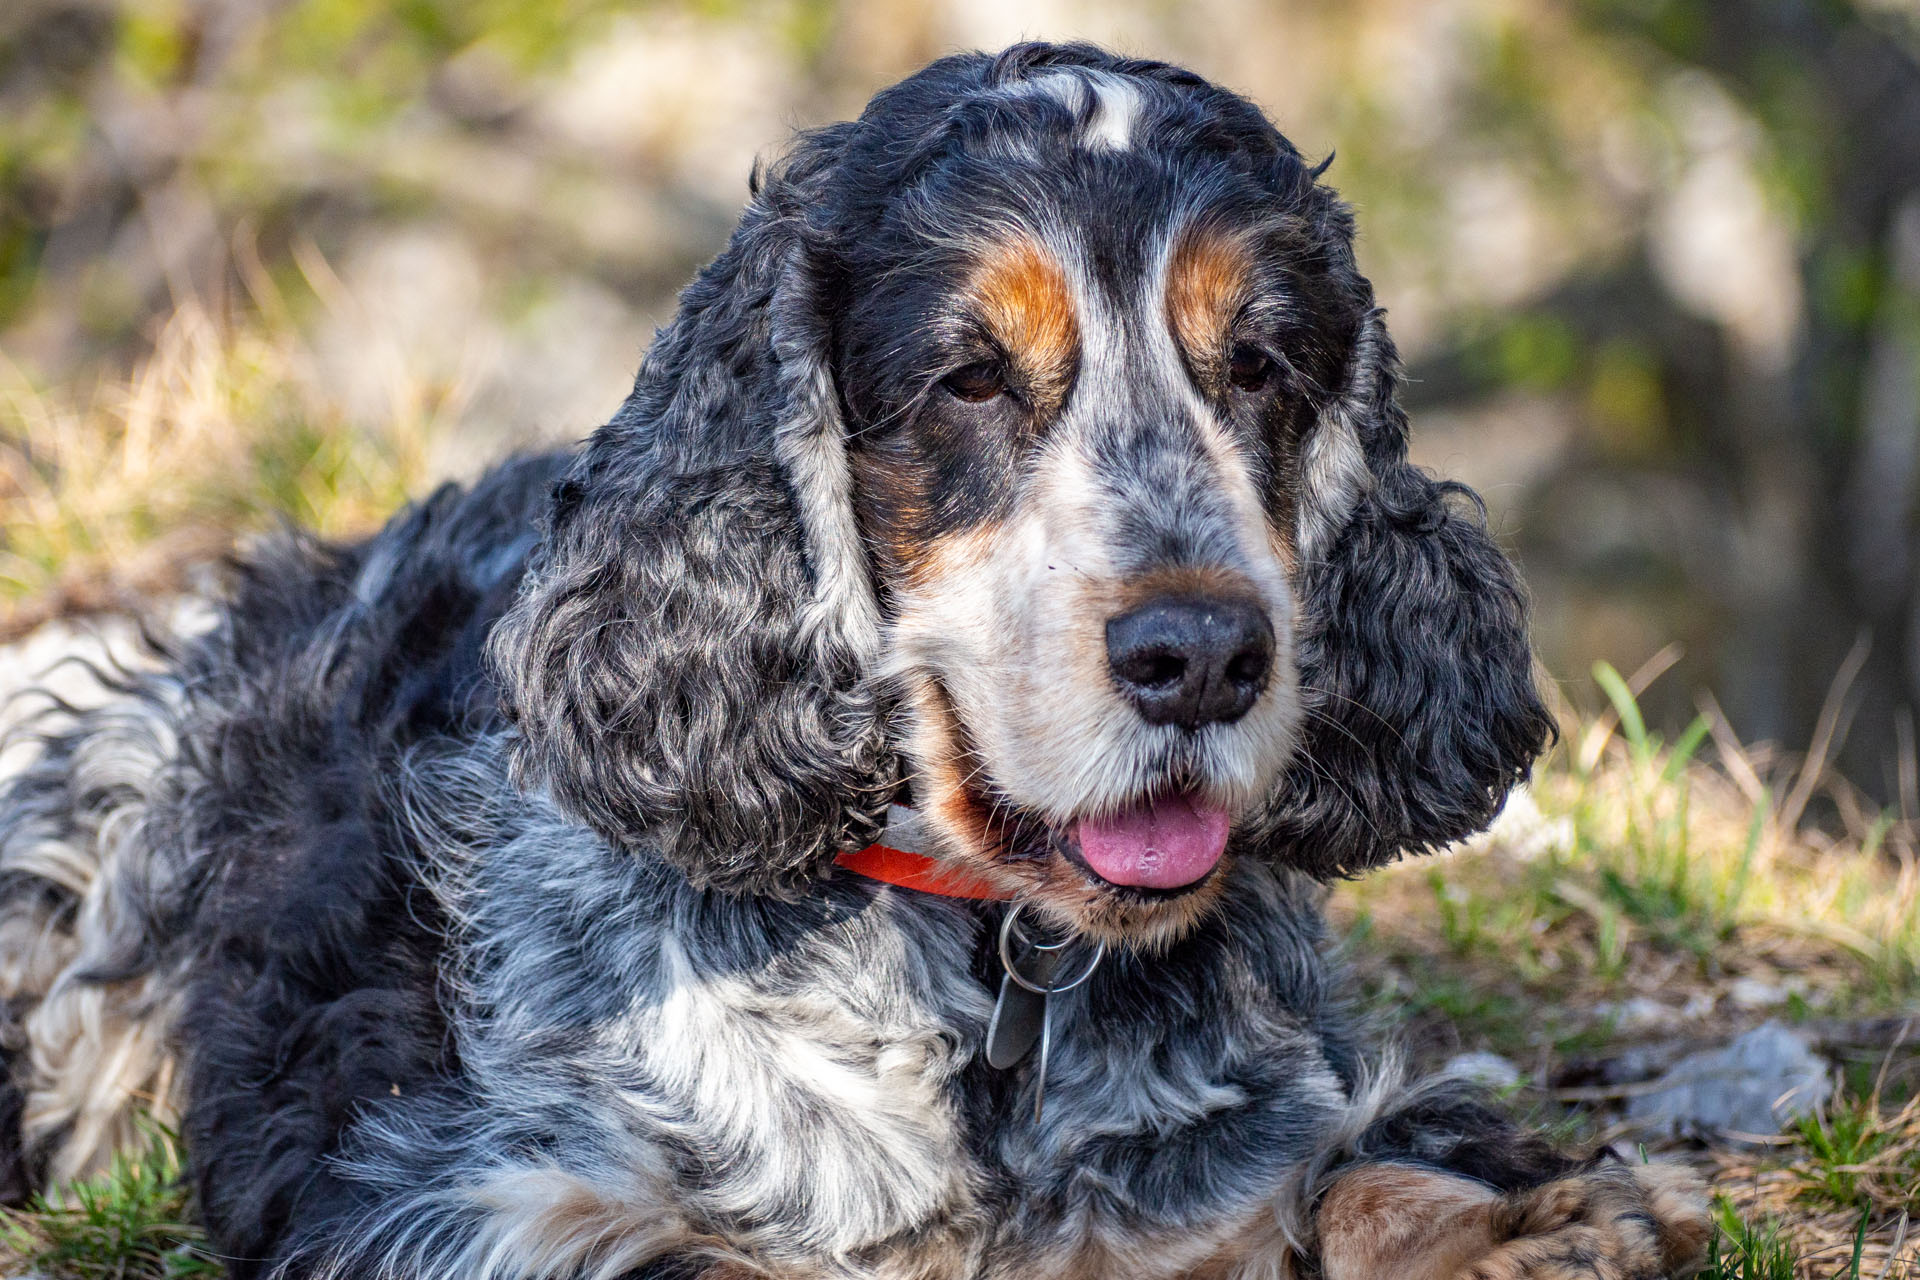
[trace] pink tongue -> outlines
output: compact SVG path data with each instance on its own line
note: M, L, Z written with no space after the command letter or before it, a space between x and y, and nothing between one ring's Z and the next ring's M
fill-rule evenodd
M1079 820L1076 828L1082 855L1095 872L1113 884L1162 889L1176 888L1198 881L1219 862L1227 837L1230 817L1222 810L1197 806L1190 795L1170 795L1132 807L1108 818Z

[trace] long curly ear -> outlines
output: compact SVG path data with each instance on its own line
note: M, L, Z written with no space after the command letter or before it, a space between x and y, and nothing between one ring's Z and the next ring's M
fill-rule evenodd
M1436 481L1406 461L1407 422L1395 399L1398 356L1369 295L1354 344L1344 393L1320 418L1303 447L1299 647L1302 697L1308 709L1301 746L1257 833L1268 853L1321 875L1350 873L1460 838L1487 825L1555 730L1535 688L1524 597L1511 564L1489 536L1480 500L1462 485Z
M845 127L809 134L757 187L730 245L683 293L676 318L658 337L622 410L591 439L555 489L544 538L514 607L496 628L489 647L507 713L519 730L514 764L521 784L543 786L566 812L623 846L653 848L701 884L763 893L790 889L842 848L866 842L881 823L897 775L882 708L867 675L877 643L878 609L853 518L838 401L828 363L824 275L804 219L830 181Z

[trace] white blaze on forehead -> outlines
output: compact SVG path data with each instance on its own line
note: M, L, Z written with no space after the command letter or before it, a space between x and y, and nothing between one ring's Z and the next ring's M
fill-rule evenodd
M1137 87L1118 77L1100 76L1093 79L1092 86L1099 103L1084 135L1088 147L1124 150L1130 145L1132 128L1142 106L1142 100Z
M1053 97L1078 115L1089 110L1089 94L1092 99L1090 112L1078 135L1081 144L1092 150L1126 150L1131 146L1133 128L1143 106L1143 99L1138 87L1125 78L1108 72L1091 70L1070 72L1065 70L1043 73L1027 81L1023 87Z

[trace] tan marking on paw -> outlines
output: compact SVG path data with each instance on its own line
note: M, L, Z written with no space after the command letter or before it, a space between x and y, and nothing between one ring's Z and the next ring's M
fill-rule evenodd
M1317 1217L1324 1280L1452 1280L1468 1263L1490 1251L1495 1242L1489 1219L1500 1203L1497 1193L1471 1180L1402 1165L1380 1164L1365 1166L1339 1180L1323 1199Z
M1662 1280L1693 1275L1702 1265L1710 1229L1704 1186L1693 1172L1677 1166L1608 1165L1505 1198L1492 1216L1493 1232L1503 1243L1460 1273L1460 1280Z
M1505 1197L1465 1178L1383 1163L1364 1167L1338 1181L1323 1201L1317 1218L1325 1280L1649 1280L1691 1276L1702 1264L1711 1227L1703 1182L1683 1167L1608 1165Z
M1633 1171L1645 1190L1650 1209L1659 1225L1664 1265L1671 1271L1682 1275L1702 1267L1713 1230L1706 1182L1691 1169L1677 1165L1646 1165L1635 1167Z

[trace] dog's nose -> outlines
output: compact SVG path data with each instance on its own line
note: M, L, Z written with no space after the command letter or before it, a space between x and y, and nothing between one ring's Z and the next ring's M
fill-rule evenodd
M1265 688L1271 670L1274 642L1273 628L1263 608L1248 600L1206 597L1160 597L1110 620L1105 627L1109 666L1114 683L1151 724L1175 724L1192 731L1210 723L1230 723L1245 714Z

